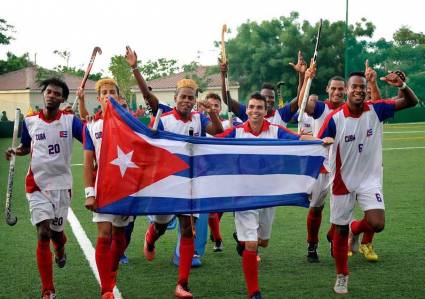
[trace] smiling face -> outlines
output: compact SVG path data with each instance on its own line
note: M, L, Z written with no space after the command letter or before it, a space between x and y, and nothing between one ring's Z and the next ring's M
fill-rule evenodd
M99 90L98 99L102 107L103 111L104 111L109 96L110 96L119 101L120 99L119 97L117 88L115 84L111 84L107 83L102 85L101 85Z
M266 98L267 108L266 106L267 113L271 113L273 110L275 103L275 94L274 90L265 88L263 88L260 93Z
M337 105L344 102L344 98L346 93L346 90L344 81L336 80L331 80L329 84L326 89L328 93L328 97L330 102Z
M352 105L357 106L361 106L365 100L366 96L366 80L364 77L360 76L353 76L351 77L350 77L347 83L348 87L347 88L347 94L348 102Z
M179 88L176 95L175 96L176 109L178 112L184 116L189 116L196 102L196 96L195 92L192 88L182 87L184 88Z
M264 119L267 113L265 101L253 98L251 98L248 102L246 113L248 117L248 121L251 123L256 124L261 124Z
M215 113L216 114L220 114L221 110L221 101L217 99L213 98L207 98L207 100L211 108L211 112Z

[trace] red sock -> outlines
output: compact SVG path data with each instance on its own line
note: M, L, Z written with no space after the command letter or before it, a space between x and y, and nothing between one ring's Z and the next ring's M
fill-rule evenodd
M359 220L354 220L351 224L351 230L354 235L357 235L361 233L370 232L374 232L373 228L369 225L365 217L362 220L358 221Z
M338 231L335 231L333 238L333 254L335 261L337 274L342 274L347 275L349 274L348 267L348 234L341 235Z
M112 276L111 281L111 286L112 290L113 288L116 284L116 279L119 262L120 257L122 256L125 250L127 241L126 240L125 233L124 231L117 232L112 235L111 248L111 272Z
M319 213L315 212L312 208L309 211L307 218L307 242L310 244L316 244L319 242L318 237L318 235L322 219L322 215L321 210Z
M189 276L194 252L194 242L193 238L187 238L182 236L180 242L180 249L179 247L180 259L179 270L178 283L183 285L187 285L188 283Z
M111 278L112 278L111 271L111 242L110 238L106 238L98 237L95 252L95 257L101 283L101 294L108 292L112 292L111 283L112 285Z
M55 292L53 281L52 257L52 255L50 248L50 240L38 240L37 248L36 253L38 269L39 271L42 284L43 293L48 290Z
M258 277L258 269L257 256L257 252L255 251L244 250L243 255L242 261L242 265L243 269L249 297L253 295L257 292L259 292Z
M158 238L158 236L156 236L155 227L153 223L151 223L148 228L146 239L149 244L154 245L155 242Z
M217 241L222 240L222 237L220 233L220 222L218 213L210 213L209 216L208 222L211 232L213 236L214 241Z
M51 239L53 246L59 257L63 257L62 256L64 252L64 246L67 241L67 238L64 232L63 231L61 232L54 233L59 237L56 239Z
M364 232L362 239L361 244L365 244L372 243L373 238L375 233L373 232Z

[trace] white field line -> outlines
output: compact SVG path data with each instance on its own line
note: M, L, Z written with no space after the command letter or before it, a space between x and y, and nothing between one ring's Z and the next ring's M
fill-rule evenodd
M84 254L95 277L100 286L100 280L96 263L95 258L95 250L81 225L76 216L71 208L69 208L68 215L68 221L75 236ZM115 285L113 292L116 299L123 299L122 295L117 287Z
M83 166L83 164L82 164L76 163L78 164L71 164L71 166Z
M422 126L420 125L425 125L425 122L411 122L409 123L396 123L390 124L386 124L384 125L389 127L393 126L397 126L408 125L414 126L415 125Z
M401 150L405 150L420 149L425 149L425 147L398 147L394 148L383 148L383 151Z
M391 132L391 131L384 132L384 134L410 134L421 133L425 133L425 130L421 130L423 131L395 131Z

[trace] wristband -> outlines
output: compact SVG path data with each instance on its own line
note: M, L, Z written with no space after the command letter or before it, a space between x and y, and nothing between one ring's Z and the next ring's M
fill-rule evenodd
M94 187L86 187L85 190L85 197L87 198L91 197L95 197L95 191Z
M400 90L402 90L406 89L407 85L404 81L402 85L402 86L399 87Z
M131 68L132 71L138 70L137 64L136 66L132 67Z

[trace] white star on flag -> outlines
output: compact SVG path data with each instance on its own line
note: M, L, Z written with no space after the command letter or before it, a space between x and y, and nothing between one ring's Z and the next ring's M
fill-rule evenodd
M123 178L127 168L139 168L135 163L131 161L132 157L134 151L130 151L129 153L125 154L118 145L117 148L118 157L114 160L110 162L110 163L114 165L119 166L121 175Z

